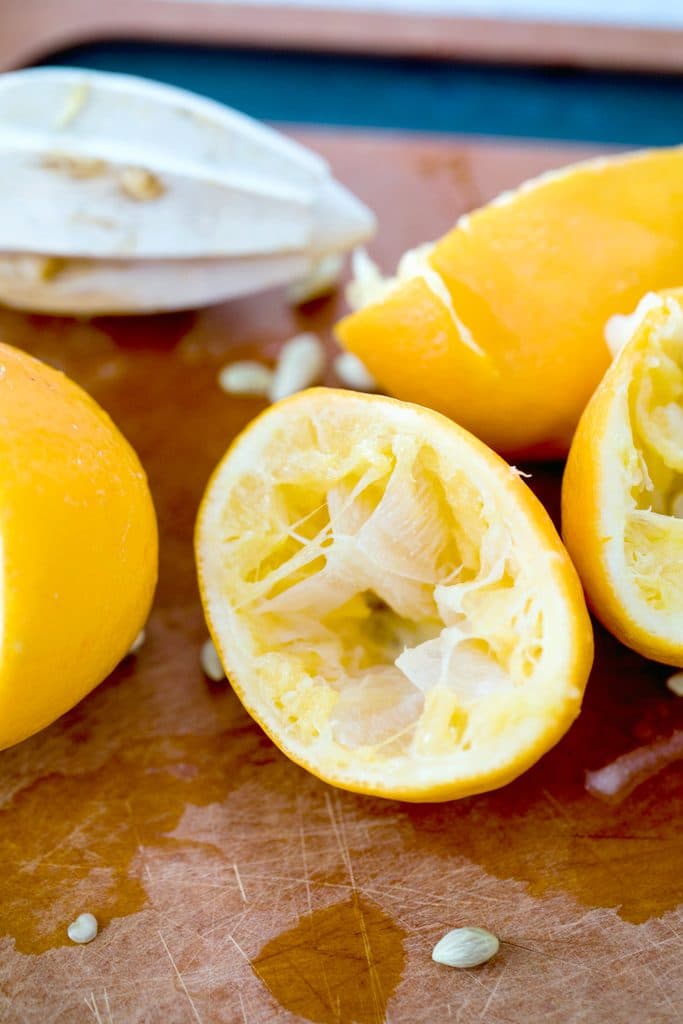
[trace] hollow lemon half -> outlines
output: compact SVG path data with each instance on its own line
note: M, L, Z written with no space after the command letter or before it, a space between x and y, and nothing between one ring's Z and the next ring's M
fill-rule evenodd
M129 650L148 615L157 575L157 534L155 514L144 471L129 444L97 403L63 374L16 349L0 343L0 749L20 741L55 720L104 679Z
M196 553L202 601L211 633L233 687L249 712L287 756L329 783L354 791L414 801L444 800L496 788L522 773L562 736L578 713L592 658L592 630L577 575L546 512L515 471L463 429L438 413L389 398L316 388L274 405L249 425L220 462L205 492L196 528Z
M566 455L579 416L612 359L602 329L610 316L630 311L644 292L678 285L683 261L683 147L616 155L573 165L529 181L462 218L443 239L404 254L395 277L386 279L359 254L349 298L356 311L335 328L342 345L360 358L383 388L398 398L421 403L450 416L501 453L541 457Z
M645 297L631 325L632 335L621 350L588 405L580 421L567 462L562 491L562 524L564 538L594 611L608 629L624 643L649 658L683 667L683 357L683 290Z

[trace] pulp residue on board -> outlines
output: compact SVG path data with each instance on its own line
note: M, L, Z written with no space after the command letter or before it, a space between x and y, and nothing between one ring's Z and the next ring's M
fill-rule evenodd
M669 737L661 739L627 752L600 769L586 772L586 788L592 795L611 803L619 803L629 795L637 786L651 778L669 765L683 758L683 730L677 730Z

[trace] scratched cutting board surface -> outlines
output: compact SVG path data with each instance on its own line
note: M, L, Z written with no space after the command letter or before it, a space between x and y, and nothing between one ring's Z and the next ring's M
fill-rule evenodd
M215 373L226 361L255 355L272 360L282 342L301 328L328 332L344 304L340 295L294 312L277 293L194 314L88 323L0 312L0 336L65 369L110 411L137 449L150 476L162 531L160 583L145 647L75 709L41 734L0 755L0 1021L4 1024L96 1021L103 1024L313 1021L319 1024L449 1022L671 1022L683 1019L683 798L680 769L672 765L613 807L585 792L584 771L683 726L683 703L664 688L667 669L643 661L598 630L596 664L581 717L561 744L522 778L496 793L442 805L408 805L336 792L289 762L249 719L227 684L208 683L199 669L199 651L205 635L194 577L191 538L198 500L210 471L232 437L262 405L220 393ZM303 138L329 158L336 174L378 211L381 229L373 251L388 268L405 247L439 234L462 212L532 174L586 154L585 150L310 133ZM503 939L499 957L476 971L457 972L431 962L431 948L446 929L468 923L487 926ZM68 921L86 908L98 916L102 932L90 946L75 947L65 938ZM534 466L531 484L556 516L560 469Z

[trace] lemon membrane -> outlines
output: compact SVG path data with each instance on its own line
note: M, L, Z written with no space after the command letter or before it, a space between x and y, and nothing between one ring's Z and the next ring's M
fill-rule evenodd
M610 418L616 446L604 485L612 491L607 511L611 530L607 553L611 570L622 582L628 609L656 635L668 636L674 643L680 635L680 617L683 610L683 311L673 292L651 307L636 329L631 345L623 351L612 371L618 390Z
M578 712L590 662L591 633L577 578L547 515L515 471L466 432L439 414L390 399L317 388L273 407L253 423L231 448L207 489L197 528L198 569L209 626L231 681L244 704L288 755L325 779L351 789L415 799L441 799L498 786L523 771L560 737Z

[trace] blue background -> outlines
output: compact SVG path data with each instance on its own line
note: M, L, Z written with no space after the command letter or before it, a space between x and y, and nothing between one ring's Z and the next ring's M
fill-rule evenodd
M570 69L538 69L412 60L360 58L334 55L234 50L135 43L111 43L82 46L61 53L43 62L144 75L182 86L222 101L256 117L272 121L364 126L399 129L620 143L639 145L678 143L683 137L683 77L589 72Z

